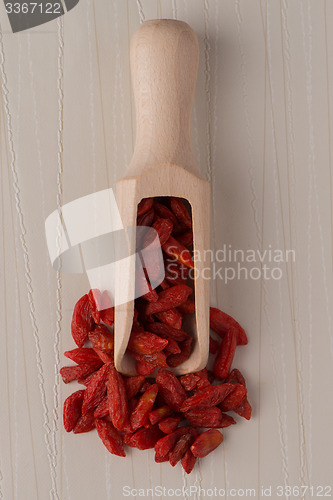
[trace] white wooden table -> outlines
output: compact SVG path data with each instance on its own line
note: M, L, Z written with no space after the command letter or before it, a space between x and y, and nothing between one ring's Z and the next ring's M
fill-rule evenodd
M333 64L333 1L327 0L114 0L83 0L64 17L29 31L12 34L1 4L0 70L1 74L1 254L0 445L0 499L119 499L131 488L185 488L180 498L199 498L201 493L187 490L191 486L230 490L226 498L251 496L245 489L255 488L255 498L262 498L261 487L272 488L271 498L278 498L281 486L283 498L290 498L282 488L304 485L302 498L319 498L318 486L332 486L333 349L332 308L333 175L332 170ZM250 422L238 418L238 425L225 430L224 444L186 477L181 468L155 464L153 451L129 451L127 459L110 456L93 432L86 435L67 434L62 427L62 402L74 388L63 385L57 373L64 362L63 351L74 347L70 334L71 313L75 302L89 287L85 275L57 275L50 265L45 239L44 220L57 206L106 187L112 187L130 160L134 141L134 116L129 73L129 39L141 20L160 17L184 19L196 30L200 43L200 63L193 119L193 140L198 164L212 184L212 249L267 251L264 261L240 263L248 269L277 268L282 279L258 279L258 271L252 271L252 278L218 279L211 281L212 302L236 317L248 332L249 346L238 349L234 365L245 373L254 416ZM268 250L294 251L287 262L268 262ZM238 262L219 262L220 266L237 270Z

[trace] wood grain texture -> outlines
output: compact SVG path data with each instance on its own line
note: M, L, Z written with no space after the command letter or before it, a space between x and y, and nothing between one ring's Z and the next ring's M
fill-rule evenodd
M63 18L63 26L56 20L34 30L12 35L1 4L0 11L1 118L0 122L1 168L0 315L2 322L0 361L0 398L3 403L0 419L0 499L43 499L122 498L124 484L134 488L147 488L160 484L167 487L257 488L256 498L261 498L259 486L331 484L332 401L330 397L333 371L332 297L333 188L332 153L333 3L326 0L132 0L83 0ZM282 279L245 279L245 270L238 279L225 280L226 267L238 269L235 261L216 262L224 274L211 282L211 302L236 317L248 333L249 345L238 349L234 364L246 374L254 419L226 429L223 445L185 477L180 468L153 462L153 451L130 450L126 461L110 456L93 433L81 436L67 435L61 428L61 404L73 388L58 382L57 366L65 363L62 352L73 347L69 328L74 302L90 287L85 275L57 275L50 266L44 235L44 219L61 204L107 187L115 188L116 180L122 177L132 157L135 141L135 112L130 80L129 48L131 36L144 20L174 18L187 22L198 35L200 56L192 119L193 151L203 178L211 182L211 249L266 250L295 250L295 258L285 262L239 262L245 268L279 267ZM183 498L200 498L199 494L185 493ZM299 498L310 499L309 491Z

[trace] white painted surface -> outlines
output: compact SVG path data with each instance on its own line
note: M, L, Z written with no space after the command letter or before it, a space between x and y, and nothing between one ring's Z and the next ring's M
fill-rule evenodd
M332 379L333 375L332 288L332 139L333 3L329 0L145 0L83 1L64 17L32 31L10 35L2 4L0 8L2 34L0 42L1 102L1 311L2 325L0 359L1 430L0 435L0 499L60 499L121 498L124 484L136 488L163 485L170 488L195 485L205 488L257 488L262 485L332 485ZM248 332L249 346L238 350L234 364L247 376L250 400L254 408L253 420L225 430L225 443L204 461L186 478L180 468L154 464L152 452L129 451L126 460L108 455L94 433L78 436L63 432L61 420L62 402L73 389L60 382L58 368L64 363L63 350L73 347L69 326L74 302L89 286L85 276L57 275L50 266L44 232L44 220L57 206L114 184L130 160L133 147L134 114L129 75L129 38L142 19L177 17L190 23L199 36L201 55L193 121L194 152L202 171L212 183L212 245L216 250L232 244L232 249L295 249L296 260L282 265L282 280L232 280L226 285L221 279L212 282L212 303L235 315ZM311 498L309 490L302 498Z

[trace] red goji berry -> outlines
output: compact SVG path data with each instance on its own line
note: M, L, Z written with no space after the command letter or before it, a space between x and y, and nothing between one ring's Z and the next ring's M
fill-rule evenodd
M180 234L177 238L179 242L179 243L188 248L192 246L193 244L193 234L190 230L189 232L186 232L181 235Z
M158 301L153 303L153 302L147 304L146 310L146 314L148 315L164 311L180 305L186 301L189 296L192 292L192 289L186 285L178 285L165 290L164 290L158 294Z
M124 380L126 391L127 399L129 400L139 392L145 381L145 377L141 375L137 376L134 376L126 378Z
M177 329L181 329L182 323L182 316L180 312L175 308L174 308L158 313L156 313L156 317L162 322L172 327Z
M101 419L95 419L95 423L98 434L103 443L110 453L114 454L118 456L124 457L126 456L123 445L122 439L120 435L111 423Z
M184 225L189 229L193 228L192 227L192 220L191 216L188 212L184 204L180 199L175 197L171 197L170 200L170 204L172 212L174 213L179 222L184 223Z
M190 251L172 236L170 236L166 243L162 245L163 251L168 255L175 258L181 263L190 268L194 268L194 265Z
M100 290L98 289L91 289L88 294L89 301L91 312L92 318L97 325L100 321L100 316L101 300L102 296Z
M152 425L154 425L163 419L169 416L173 413L172 409L169 406L165 405L163 406L158 408L154 410L149 413L149 419Z
M138 375L147 376L151 375L155 370L157 367L157 365L149 363L148 361L143 360L141 361L137 361L136 366L136 370L138 374Z
M83 347L83 346L87 339L89 331L92 329L94 322L92 317L90 308L88 294L82 296L75 305L71 325L71 330L72 336L74 340L78 347Z
M190 448L194 456L199 457L204 457L214 450L220 445L223 440L223 435L216 429L211 429L204 432L198 436Z
M188 449L185 454L182 458L181 460L181 464L183 468L187 474L190 474L192 471L196 462L196 457L195 457L190 449Z
M152 208L143 214L138 217L137 218L137 226L151 226L152 223L154 219L155 212L153 206Z
M99 361L99 357L98 356L93 349L89 348L77 348L72 350L64 352L64 356L78 364L80 364L88 362L94 362Z
M212 354L216 354L219 348L219 342L210 336L209 339L209 352Z
M224 379L228 376L234 356L236 347L237 339L237 334L236 329L232 328L227 331L224 337L221 342L218 352L215 359L213 370L215 377L219 379Z
M183 412L187 412L188 410L201 408L202 409L207 408L218 405L221 402L233 391L235 386L232 384L224 383L226 384L222 384L214 386L210 386L197 392L194 396L186 399L181 406L180 410Z
M152 197L148 197L150 198L145 198L140 201L138 205L137 212L137 216L141 216L152 208L154 202L154 198Z
M222 338L229 329L234 328L237 332L237 345L247 345L248 341L246 334L244 330L236 320L229 315L223 312L216 308L210 307L210 328Z
M168 344L168 340L161 338L153 333L152 332L141 332L133 332L130 337L128 344L128 348L133 351L139 354L154 354L159 352L163 350Z
M92 343L94 348L96 348L104 352L112 352L114 349L114 334L110 332L106 326L102 325L97 325L94 330L89 333L89 339Z
M175 340L171 339L168 339L168 344L164 349L164 351L167 356L171 354L177 354L181 353L181 350L178 344Z
M180 329L177 329L169 325L167 325L164 323L150 322L145 325L146 330L150 331L158 335L163 338L169 338L174 340L180 342L188 338L190 336L186 332Z
M160 369L157 375L156 380L159 390L167 405L174 410L179 411L182 405L187 397L185 390L177 378L173 373L169 371L164 369Z
M81 415L82 404L84 396L85 390L79 390L70 395L64 402L63 413L63 421L65 430L68 432L72 431L79 419Z
M95 362L84 363L79 365L73 366L62 367L60 370L60 374L62 377L64 383L68 383L74 380L80 379L85 377L96 371L102 365L102 361L93 361Z
M181 417L167 417L159 421L158 426L161 431L165 434L169 434L175 430L178 426L181 420Z
M133 351L129 350L130 354L138 361L146 361L151 364L157 366L163 367L167 367L166 358L166 356L162 351L157 353L151 354L139 354ZM138 373L141 374L143 373Z
M248 420L250 420L252 411L252 408L246 397L245 397L237 408L234 409L235 412L242 417L243 417Z
M85 433L89 432L95 428L95 420L93 412L88 414L80 417L77 422L73 430L73 433L76 434Z
M96 408L97 405L101 402L105 395L107 390L106 383L108 379L109 373L111 366L110 364L104 364L96 374L92 378L85 392L82 407L82 414L85 415Z
M100 319L106 324L109 326L112 326L114 322L114 308L111 300L107 291L105 289L102 294L101 301Z
M122 376L113 366L110 370L107 394L109 405L109 411L112 422L115 428L120 431L126 431L130 429L130 425L128 415L128 407L125 384Z
M186 391L193 391L197 384L200 379L200 377L193 373L192 373L181 376L179 379L182 385Z
M184 426L178 428L172 433L166 435L156 442L155 447L155 461L158 463L169 460L169 454L172 449L175 445L177 441L183 434L187 434L191 427L189 426Z
M247 392L247 389L241 384L231 384L233 385L233 389L228 395L221 403L218 407L223 411L230 411L235 409L238 408L246 396Z
M177 224L177 219L176 217L170 209L161 203L154 201L154 209L157 215L161 218L168 219L176 226Z
M171 220L162 218L157 218L155 222L153 223L152 227L157 233L159 240L159 245L163 245L167 241L171 234L173 229L173 224ZM153 243L155 237L155 233L151 232L147 232L149 233L145 236L143 247L145 248Z
M109 415L109 405L107 396L106 395L98 405L94 411L93 414L95 418L102 418L108 415Z
M183 341L180 346L181 350L182 351L178 354L172 354L168 356L167 361L168 366L173 367L173 368L178 366L188 359L189 356L191 351L192 339L190 336L189 338Z
M158 388L157 384L154 384L149 387L141 397L135 408L132 412L130 417L130 421L132 429L136 430L144 425L148 420L148 416L152 409L158 392Z
M183 314L193 314L195 311L195 303L189 299L184 302L184 303L179 306L178 305L178 310Z
M144 450L154 448L157 441L163 437L163 434L157 426L153 426L148 429L146 428L142 428L138 430L134 433L125 435L124 440L125 444L129 446L138 448L140 450Z

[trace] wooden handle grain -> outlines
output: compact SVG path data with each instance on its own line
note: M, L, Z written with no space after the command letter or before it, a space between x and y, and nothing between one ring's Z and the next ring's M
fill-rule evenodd
M143 23L133 36L130 51L132 79L136 109L137 130L135 151L132 161L137 165L148 161L159 163L175 163L191 170L197 170L192 152L190 136L190 128L192 107L198 67L199 53L198 40L192 28L184 22L173 20L154 20Z

